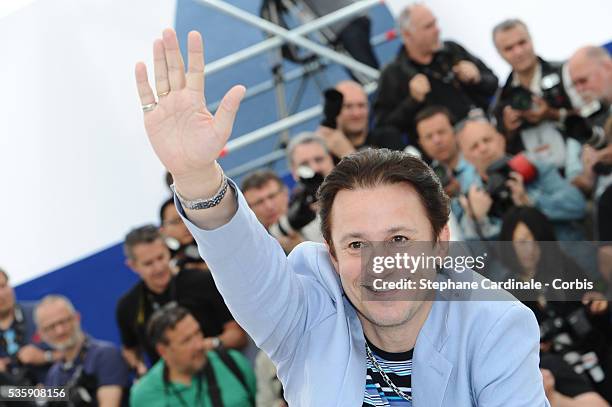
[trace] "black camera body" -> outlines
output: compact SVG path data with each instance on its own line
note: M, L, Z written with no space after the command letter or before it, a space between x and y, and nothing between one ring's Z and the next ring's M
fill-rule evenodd
M333 88L330 88L324 91L323 118L321 125L329 128L336 129L337 127L337 117L340 113L342 109L343 103L343 95L337 90Z
M489 166L486 171L488 176L487 187L487 191L493 200L493 204L489 212L490 216L502 217L514 204L511 197L511 192L506 184L509 178L511 172L517 172L522 176L525 186L537 178L537 169L523 154L519 154L513 157L511 156L506 156L496 161Z
M299 180L291 201L289 207L287 216L289 224L294 230L300 230L316 218L316 213L311 209L311 205L317 201L316 195L318 190L324 179L323 175L313 171L310 167L302 166L297 169Z

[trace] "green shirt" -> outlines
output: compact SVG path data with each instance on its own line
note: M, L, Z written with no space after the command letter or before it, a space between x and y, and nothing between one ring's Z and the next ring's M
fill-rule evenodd
M164 361L160 359L131 389L130 400L130 407L178 407L182 406L197 407L213 407L208 393L208 385L204 376L194 376L190 386L180 383L170 383L167 390L163 380ZM239 380L223 362L214 351L209 351L207 363L211 363L221 395L224 407L251 407L248 394ZM244 356L235 350L227 350L241 371L252 394L256 393L256 383L255 376L248 362ZM201 402L198 401L198 380L202 380Z

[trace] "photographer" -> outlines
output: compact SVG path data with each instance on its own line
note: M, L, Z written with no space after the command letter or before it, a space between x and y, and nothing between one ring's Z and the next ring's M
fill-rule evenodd
M124 390L128 385L128 369L118 349L112 344L97 340L87 335L81 330L80 315L67 298L57 295L48 295L41 300L35 311L35 317L38 329L45 341L61 354L61 359L50 368L45 381L45 387L65 387L68 398L68 406L74 407L87 406L114 407L120 406ZM66 405L63 401L61 405Z
M572 137L579 137L575 129L564 125L569 115L572 121L579 120L575 113L567 89L569 84L563 83L562 64L546 61L535 54L531 36L526 25L518 19L510 19L497 24L493 30L493 41L501 57L511 66L512 70L493 107L493 111L497 119L498 127L507 139L507 151L511 154L517 154L527 150L534 159L551 164L556 167L567 180L572 181L582 170L580 157L581 143Z
M147 336L162 358L134 385L130 397L130 405L134 407L201 406L224 407L241 407L254 406L256 386L254 374L247 361L239 352L221 347L211 350L207 348L204 336L197 321L187 309L170 302L155 312L148 323Z
M599 256L600 272L608 281L612 281L612 234L610 226L612 222L612 116L611 112L612 98L612 58L606 50L600 47L586 46L576 51L569 61L568 65L571 78L577 90L586 101L600 101L608 111L602 119L603 123L605 142L600 144L599 149L585 147L583 159L587 173L585 177L587 185L595 190L594 196L596 201L597 209L598 239L604 242L599 250Z
M169 198L162 205L160 209L160 231L164 238L166 244L170 250L172 259L171 261L173 270L177 271L182 268L187 268L205 271L208 271L206 264L199 255L195 242L178 213L175 206L173 198Z
M287 159L293 177L297 184L292 192L287 215L280 218L278 222L270 228L270 233L274 236L286 236L296 232L306 241L322 242L323 240L320 230L320 222L316 213L316 192L326 176L331 172L334 167L333 160L324 140L314 133L304 132L293 138L287 147Z
M465 214L459 221L467 238L493 239L499 233L501 219L508 209L514 206L534 206L540 210L553 222L559 240L581 240L581 229L572 223L584 218L586 207L586 202L580 191L561 177L556 169L548 164L530 160L524 154L511 157L505 155L505 138L484 118L473 118L459 123L456 129L461 150L466 160L476 167L479 177L470 184L463 183L461 187L469 189L467 195L459 198Z
M53 351L45 344L41 343L36 334L36 328L33 315L34 304L27 302L16 302L14 290L9 282L9 276L4 270L0 269L0 386L9 385L35 385L43 382L50 364L59 358L59 354Z
M423 107L431 105L441 105L446 107L457 120L463 119L473 107L477 107L487 111L490 99L494 94L498 85L498 79L485 64L454 41L440 41L440 34L435 15L423 4L416 4L404 8L397 22L402 36L403 46L399 51L396 59L384 68L379 79L378 95L374 106L375 128L392 127L404 134L414 138L415 130L414 117ZM416 140L410 139L408 144L415 144Z
M370 147L386 148L400 150L405 147L405 143L398 132L390 128L369 129L369 103L367 95L362 85L353 81L347 80L336 84L335 88L324 91L323 119L317 133L325 139L328 148L334 157L335 162L353 152Z
M585 273L564 251L558 244L552 224L541 212L534 208L523 207L510 210L504 218L499 240L513 242L502 254L502 259L511 272L511 277L524 281L534 280L542 283L544 288L539 292L529 295L524 292L513 293L532 309L540 325L542 354L560 355L576 371L587 377L592 386L609 401L612 401L612 351L610 331L610 308L607 300L602 293L592 290L555 290L551 284L554 279L565 281L577 281L587 278Z

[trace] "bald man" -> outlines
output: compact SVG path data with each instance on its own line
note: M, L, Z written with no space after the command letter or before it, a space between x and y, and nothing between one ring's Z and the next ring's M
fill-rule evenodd
M398 132L388 128L378 128L373 130L369 128L369 102L368 97L362 85L352 80L345 80L336 84L335 89L341 93L343 97L342 109L336 119L337 123L337 129L320 126L316 132L324 138L330 151L335 157L340 158L353 152L369 147L387 148L396 150L403 149L405 143L401 140Z
M500 231L502 213L492 214L495 202L501 198L490 196L486 189L489 178L488 168L506 157L505 148L505 139L494 126L484 119L470 119L459 124L457 134L460 148L465 159L475 167L480 178L471 181L471 185L462 185L462 190L469 190L465 196L460 197L460 201L467 216L463 216L460 222L467 239L481 237L479 238L494 239ZM562 178L553 166L540 161L531 161L537 169L537 177L526 186L522 176L512 171L506 183L513 206L535 206L553 222L558 240L580 240L572 223L583 218L585 214L586 204L583 196L578 189ZM475 225L476 220L479 224L480 232Z
M425 5L417 4L406 7L400 15L398 22L400 28L403 44L395 59L383 70L379 81L378 96L374 106L375 126L391 126L408 135L407 143L416 144L415 116L424 106L439 105L446 107L457 121L463 119L474 106L486 111L490 100L498 86L498 79L486 65L456 42L440 40L440 32L435 15Z
M612 105L612 58L606 49L601 47L591 46L585 46L576 51L570 59L568 64L570 76L577 90L584 99L588 101L593 100L601 100Z

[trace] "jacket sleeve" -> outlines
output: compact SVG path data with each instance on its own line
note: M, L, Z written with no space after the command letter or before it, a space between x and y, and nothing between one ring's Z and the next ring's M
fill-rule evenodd
M467 60L475 64L480 73L480 80L477 84L471 85L465 85L467 90L478 94L489 99L493 97L498 88L498 79L491 69L487 66L478 58L470 53L459 44L449 41L448 44L453 48L456 53L459 60Z
M266 352L274 362L278 363L292 357L304 333L313 326L330 315L335 311L331 298L325 289L317 279L307 273L297 273L296 269L308 267L305 262L290 263L279 243L264 229L248 206L242 194L232 182L237 198L238 209L230 221L224 225L214 230L202 230L186 219L179 201L175 198L176 205L187 226L195 238L201 255L209 266L218 289L235 319L249 334L260 348ZM294 251L301 250L299 246Z
M529 309L519 304L513 304L493 325L488 332L484 332L483 338L476 350L472 362L474 396L476 402L474 406L483 407L500 407L504 406L523 407L536 407L549 406L544 390L542 376L539 369L539 328L534 315Z
M534 205L539 209L552 221L561 221L582 219L585 215L586 207L586 202L581 192L567 181L563 179L555 168L549 165L538 164L538 179L534 186L528 186L527 192Z
M394 63L390 63L382 72L378 85L378 95L374 104L374 120L376 128L390 126L405 131L410 127L413 117L422 104L414 100L409 94L409 82L410 78L400 72L400 69Z

